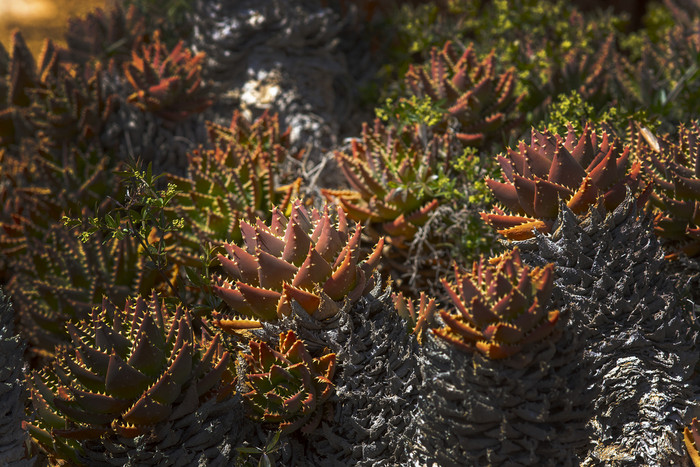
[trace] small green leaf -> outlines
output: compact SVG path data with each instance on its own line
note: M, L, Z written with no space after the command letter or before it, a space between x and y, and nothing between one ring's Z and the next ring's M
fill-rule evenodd
M260 460L258 464L259 467L271 467L274 465L273 464L269 457L266 453L263 453Z
M256 454L260 452L260 448L246 447L237 447L236 449L239 453L248 454Z

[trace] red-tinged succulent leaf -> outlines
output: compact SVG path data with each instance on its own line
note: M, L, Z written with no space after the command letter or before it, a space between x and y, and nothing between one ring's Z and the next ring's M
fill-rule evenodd
M470 309L463 300L468 300L468 303L471 303L472 298L477 298L477 296L466 297L462 291L462 296L460 296L456 288L451 287L447 281L447 280L443 278L442 281L443 286L459 312L461 313L464 318L470 322L473 322L473 317Z
M509 179L511 183L502 183L489 178L486 179L486 184L503 206L513 212L524 214L520 205L518 193L514 184L512 182L514 177L510 176Z
M312 314L319 308L321 299L318 295L293 286L289 284L284 284L283 287L285 298L284 302L289 302L293 299L310 314ZM282 299L279 303L283 303Z
M162 404L169 405L173 403L180 394L181 389L181 385L175 382L169 373L165 372L160 378L146 393L155 401Z
M517 227L523 224L532 224L536 223L541 224L545 224L545 222L536 220L530 217L522 216L507 215L501 210L495 207L492 213L487 213L483 212L479 214L485 222L497 229L508 229Z
M260 319L268 321L275 320L277 316L276 311L278 302L281 296L280 292L273 290L251 286L239 281L236 285L238 292L239 290L245 300L250 306L255 316Z
M412 330L412 334L416 336L416 340L421 344L425 333L434 323L437 310L436 298L430 298L422 291L416 307L414 300L404 298L403 293L392 294L392 299L395 307L399 315L408 321Z
M311 248L311 240L295 218L292 218L288 223L285 233L284 239L285 247L282 256L282 260L299 267L303 264Z
M149 381L148 377L125 362L115 353L112 353L110 360L108 369L105 375L105 391L118 397L126 399L132 399L143 393L148 386Z
M320 421L318 414L323 414L323 406L331 395L333 390L332 378L335 370L335 354L326 352L319 358L311 358L302 341L298 340L293 332L290 331L279 335L278 351L271 349L266 343L251 341L249 345L251 354L242 354L247 363L246 385L252 390L243 395L251 405L251 417L262 422L279 423L280 430L284 433L290 433L304 426L312 430Z
M684 428L684 441L689 455L695 467L700 467L700 452L697 447L700 446L700 425L697 419L694 417L690 424Z
M546 179L554 183L567 187L573 191L578 189L582 181L586 176L585 168L573 157L565 147L559 146L553 157L549 174Z
M525 240L533 237L533 229L545 233L550 232L554 221L548 221L536 220L515 216L507 216L498 214L486 213L481 213L482 218L490 225L495 226L502 226L503 228L496 229L499 233L512 240ZM522 219L522 223L517 221Z
M82 409L75 401L67 401L57 397L52 401L52 405L60 411L65 416L77 423L101 426L108 425L115 415L111 414L102 414Z
M69 334L78 357L83 364L88 365L98 373L103 374L107 372L111 359L109 353L93 348L85 343L83 341L73 323L67 323L66 327Z
M482 213L482 218L510 240L524 240L532 237L533 228L548 234L559 212L559 199L563 199L573 212L584 216L591 207L602 201L606 209L612 210L622 201L628 187L639 200L646 192L639 175L639 164L634 164L628 171L629 148L619 149L619 144L604 132L599 138L587 123L580 138L575 135L574 130L570 127L565 139L549 132L540 133L533 129L530 144L520 142L517 150L508 149L506 157L498 156L506 180L502 182L487 180L487 184L498 201L513 214L507 214L498 208L491 213Z
M215 314L214 321L213 321L216 326L229 333L233 333L242 330L255 329L261 327L260 321L252 319L240 318L238 317L221 319L219 314Z
M358 271L356 262L352 261L352 256L349 254L345 256L345 260L334 270L331 276L323 285L323 289L327 295L336 301L341 301L343 297L347 295L356 287L357 283L356 276Z
M93 391L98 390L103 382L103 378L98 373L88 370L83 364L79 363L72 359L67 359L66 363L68 370L79 383L89 390Z
M512 345L500 343L480 341L476 343L476 348L487 357L494 360L506 358L516 354L522 349L522 345L518 344Z
M445 326L433 329L434 334L441 339L463 350L479 352L492 359L506 358L522 350L526 346L540 341L550 335L556 325L559 315L559 310L545 312L546 303L551 293L553 278L553 265L533 269L523 264L517 248L500 257L492 265L483 258L474 263L471 273L463 273L456 269L456 285L451 285L444 279L443 284L454 304L457 314L443 309L439 313Z
M535 215L540 218L550 219L555 217L558 213L559 201L559 196L569 194L569 190L554 184L545 180L537 179L535 182L535 190L536 190L534 207Z
M384 243L384 238L380 238L369 257L360 265L361 268L364 272L367 277L370 277L378 265L383 251Z
M597 187L593 183L592 179L588 176L583 181L579 188L567 203L568 208L576 214L583 214L587 211L589 207L595 205L599 199L600 193Z
M469 322L466 322L443 310L440 310L440 316L449 329L449 333L458 336L465 342L474 343L483 337L481 331L471 326ZM446 328L439 332L444 333L448 332Z
M294 265L265 251L259 250L257 259L258 263L259 282L261 287L278 289L285 283L293 280L298 270Z
M453 333L446 328L440 328L438 329L432 329L433 335L446 342L450 345L456 348L465 352L472 352L474 349L474 343L470 341L465 341L460 334Z
M224 300L224 301L231 309L240 314L250 317L255 317L255 311L251 305L246 300L242 293L237 289L227 286L225 282L222 286L213 286L212 288L215 294Z
M128 424L141 425L154 425L161 421L165 420L170 414L172 410L171 406L159 403L154 400L148 395L142 395L129 411L122 415L122 419Z
M361 263L359 246L362 230L358 225L350 237L350 226L343 213L338 212L338 222L334 222L329 207L324 208L323 213L306 211L301 202L297 201L292 206L289 220L278 210L270 227L259 221L254 229L251 225L242 229L247 251L232 244L224 246L230 256L220 258L225 270L231 276L229 280L222 280L212 288L234 312L241 313L263 320L271 321L290 314L292 301L297 301L311 316L327 318L329 313L341 307L329 302L355 302L367 291L384 242L380 241L368 258ZM246 271L256 272L255 278L246 281ZM226 317L218 317L216 322L225 323Z
M502 298L493 304L493 313L497 316L501 316L510 318L516 314L521 312L522 308L527 306L527 295L521 292L517 289L513 289L510 291L505 293ZM526 275L525 277L530 277Z
M115 421L112 425L112 430L120 436L126 438L132 438L148 433L150 427L146 426L138 426L126 424L122 424Z
M344 241L338 231L333 227L327 211L325 211L320 221L313 233L311 239L315 244L314 249L328 264L332 264L342 248Z
M173 351L177 350L177 354L171 356L172 362L166 372L173 380L176 384L183 385L187 382L191 375L193 370L193 363L194 357L191 343L193 339L192 336L188 336L183 346L174 345ZM181 329L178 333L178 338L183 335L183 331ZM180 322L181 327L183 328L184 318ZM185 326L191 326L188 322Z
M360 196L357 193L346 190L330 190L326 189L321 192L329 200L334 199L338 201L349 217L357 222L363 222L369 220L375 222L381 221L382 217L374 210L375 206L370 206L364 202Z
M256 244L259 250L267 252L275 256L281 256L285 247L283 238L277 237L258 219L255 229L256 235Z
M225 392L226 387L221 383L231 376L229 370L231 358L229 353L218 349L215 356L219 363L214 360L207 361L206 365L200 364L202 374L197 383L197 394L200 398L204 397L213 390L217 390L219 394L216 398L221 397L221 394ZM206 361L203 358L202 362ZM210 368L213 364L213 369Z
M253 285L259 285L258 262L257 257L234 244L225 244L225 248L231 257L235 266L236 267L229 267L226 271L230 276L239 277L243 280ZM229 259L221 255L217 255L222 265L224 264L223 259Z
M108 414L119 413L126 409L130 406L130 401L127 399L121 399L104 394L98 394L73 387L69 388L69 389L75 401L86 410L92 412L104 414Z

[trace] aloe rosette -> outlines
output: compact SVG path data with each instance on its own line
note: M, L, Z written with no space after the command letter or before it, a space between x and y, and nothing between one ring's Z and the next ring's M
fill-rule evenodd
M293 204L289 219L278 209L274 209L269 226L260 220L253 225L244 221L240 223L245 249L231 243L223 244L228 254L218 257L225 274L213 288L215 293L222 298L229 310L229 317L220 314L215 322L221 329L234 331L240 325L258 320L273 321L292 312L291 302L295 301L311 316L317 319L324 319L337 313L341 306L355 302L374 285L373 272L379 260L383 243L381 239L370 255L361 262L359 246L362 227L356 224L354 232L341 209L337 214L337 224L332 220L330 207L326 206L321 212L314 209L309 213L298 199ZM240 321L236 316L247 319Z
M700 129L696 122L691 125L679 127L678 142L671 141L668 136L656 140L658 147L645 146L640 156L644 161L644 171L653 182L654 190L651 196L651 204L655 212L654 223L654 231L661 238L668 241L677 251L669 254L670 257L677 257L680 251L691 257L700 254Z
M352 190L341 190L323 189L322 192L327 199L337 201L350 218L358 222L368 222L375 231L374 238L388 234L392 243L399 246L410 240L441 202L431 189L431 181L446 171L454 149L451 136L434 136L427 144L423 142L418 127L407 127L398 132L393 128L388 128L376 119L373 128L364 124L361 141L353 140L351 155L336 151L335 158Z
M68 19L68 26L65 36L67 47L61 52L68 60L82 64L95 60L106 62L114 59L119 64L130 59L132 50L138 47L146 34L145 18L134 4L124 11L117 3L109 12L98 8L83 17L73 17Z
M642 205L650 191L645 188L640 176L641 164L635 161L628 170L630 151L628 147L620 148L620 144L605 131L599 137L588 123L579 138L571 127L565 138L547 131L540 132L533 129L530 145L521 141L517 150L509 149L506 156L500 154L497 158L501 166L504 182L487 178L487 184L503 208L495 207L490 213L481 213L482 219L510 240L523 240L533 237L533 230L549 234L559 212L560 199L574 214L585 215L590 207L602 202L606 210L612 210L623 201L628 187L637 195Z
M392 294L392 301L397 313L407 322L418 343L422 343L424 335L429 329L435 325L435 318L438 311L438 307L435 298L430 297L423 292L420 293L419 299L416 301L406 297L400 292Z
M49 230L42 241L32 240L26 254L14 263L14 274L7 286L8 292L12 293L19 307L19 330L31 345L32 352L53 354L55 346L67 343L70 337L64 325L66 321L87 319L93 307L99 305L104 294L109 296L114 303L122 305L128 296L139 292L146 293L162 281L158 273L145 268L145 259L138 254L138 246L135 239L106 239L100 235L93 235L87 242L83 242L75 235L65 229L56 227Z
M250 354L242 354L246 364L245 384L251 390L243 395L252 408L252 415L256 420L277 425L283 434L288 434L300 429L302 433L310 433L318 426L325 411L324 406L333 392L332 380L335 372L336 358L335 353L327 352L317 358L313 358L306 349L303 342L296 337L293 331L280 334L277 349L272 348L263 342L250 341Z
M116 110L119 105L117 95L104 92L103 81L104 72L101 65L78 67L58 63L59 53L50 41L47 41L44 52L45 60L51 60L50 66L61 67L61 72L56 72L54 77L46 78L47 73L43 73L44 81L41 87L31 91L33 104L27 117L34 131L46 137L46 144L60 148L64 145L86 148L91 144L97 145L110 117Z
M160 38L160 34L156 33L151 44L142 45L140 52L133 51L131 61L124 63L124 73L133 90L127 101L145 111L154 113L167 120L176 121L185 119L192 114L201 112L213 103L203 88L201 63L204 58L204 53L193 54L181 41L170 52Z
M447 109L443 121L438 127L444 131L452 126L458 139L468 146L480 146L487 141L507 132L518 124L517 109L524 96L516 94L515 68L498 74L494 51L481 60L471 44L460 55L453 42L448 41L441 50L433 47L429 65L422 67L411 66L406 74L406 84L416 96L429 96L433 102L442 102ZM450 119L457 123L450 126Z
M474 264L471 273L455 273L456 283L452 285L443 279L444 285L455 306L457 314L441 309L439 314L446 326L433 330L434 335L465 351L477 351L490 358L497 359L509 357L520 351L524 347L547 337L553 330L559 318L559 310L546 310L553 286L553 264L540 268L532 268L522 263L517 247L499 259L495 267L491 266L482 258Z
M104 449L99 446L103 442L128 445L128 440L148 433L154 438L164 435L158 430L164 423L173 429L178 420L192 416L199 406L223 393L230 360L229 353L224 351L216 337L203 347L196 342L190 313L179 306L171 313L155 295L149 301L141 297L128 301L123 309L115 307L105 299L102 306L94 309L89 319L79 322L70 322L65 326L73 341L59 353L53 367L28 375L28 381L37 421L28 425L29 432L48 452L77 458L81 456L99 456ZM146 441L157 447L161 439L150 439ZM90 440L102 440L97 444L91 444ZM179 435L185 431L180 426Z

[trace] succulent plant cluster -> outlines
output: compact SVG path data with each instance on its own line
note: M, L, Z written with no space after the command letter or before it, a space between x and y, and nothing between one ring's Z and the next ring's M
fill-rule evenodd
M641 156L645 162L644 169L656 188L651 197L651 203L656 210L654 221L655 231L659 237L675 243L679 250L689 256L700 255L700 158L699 147L700 129L696 122L690 126L679 128L678 143L665 138L660 141L654 137L659 147L646 146Z
M17 262L13 277L7 286L19 308L18 313L20 320L19 326L23 334L34 350L52 353L56 345L66 343L70 338L64 327L66 321L87 319L95 303L101 302L103 295L109 296L113 302L122 305L128 296L141 288L147 292L154 284L148 284L149 279L133 239L112 240L96 237L85 243L81 242L73 232L67 232L59 228L49 230L41 243L33 241L29 253Z
M337 313L341 305L355 302L374 285L373 272L380 258L383 242L379 241L370 255L361 262L359 246L362 230L361 225L356 225L353 232L342 210L338 210L337 225L331 216L331 210L327 204L322 213L314 209L309 213L299 201L294 201L289 219L278 209L274 209L269 226L259 220L254 226L242 220L241 227L245 249L231 243L223 245L229 255L218 255L225 275L213 289L235 314L231 319L223 317L215 322L224 330L236 330L238 325L235 316L244 316L255 320L272 321L291 313L291 302L295 301L311 316L321 320Z
M415 95L427 95L435 102L442 102L447 110L442 126L450 127L450 119L456 120L455 134L464 144L478 146L488 139L507 132L517 124L517 108L524 95L516 95L515 70L510 69L498 75L495 60L495 50L481 61L473 46L467 47L460 56L454 44L448 41L442 50L432 49L430 68L411 66L406 75L407 84Z
M624 199L627 187L635 192L641 192L644 187L640 176L641 164L635 161L629 169L630 148L620 148L620 144L607 131L598 136L588 124L579 138L571 128L565 138L555 134L533 130L530 144L521 141L517 150L509 149L506 156L499 155L498 159L505 181L487 180L487 184L503 207L513 214L508 213L498 206L491 213L482 213L482 218L509 239L520 240L531 238L534 230L549 233L559 212L560 200L575 213L586 213L590 207L602 201L606 209L611 210Z
M696 319L700 242L700 125L697 120L699 9L691 0L649 3L645 20L628 4L629 19L559 0L517 0L513 2L373 1L194 0L184 10L179 0L134 0L128 10L99 11L70 21L64 48L49 40L36 58L16 31L9 52L0 46L0 341L2 349L0 464L17 465L680 465L700 462L697 412L699 332ZM143 12L171 11L165 20Z
M154 296L148 301L140 297L127 303L122 311L105 300L100 309L93 310L90 317L76 324L68 323L66 329L72 341L58 356L51 370L36 372L28 377L33 404L42 417L38 425L30 425L29 431L49 450L80 449L74 441L90 440L110 435L131 438L150 432L153 426L173 418L180 418L191 412L201 398L214 397L223 384L222 374L228 370L229 352L222 352L217 337L205 349L195 341L191 315L179 306L171 315L163 302Z
M452 142L449 136L436 136L426 144L421 136L419 128L404 128L400 133L376 120L373 127L363 126L362 141L352 141L352 153L336 152L335 158L352 190L323 189L322 193L328 200L337 200L349 217L357 222L368 222L377 232L374 236L388 235L392 244L400 245L412 239L419 227L427 221L429 215L439 204L432 181L449 166Z
M247 366L246 383L251 390L243 395L252 405L254 416L266 423L278 423L282 433L289 433L299 429L304 433L310 433L318 426L325 411L324 405L333 392L332 380L335 370L336 354L327 352L319 358L312 358L306 349L303 342L296 337L292 330L285 334L280 334L278 350L272 349L264 342L250 342L250 354L243 354Z
M187 177L171 175L168 180L177 188L175 215L186 220L186 228L174 234L183 238L177 242L182 245L189 245L189 251L174 252L181 256L180 261L191 263L199 253L199 245L205 242L222 243L226 241L241 241L239 223L242 218L254 223L256 217L269 218L269 206L276 205L287 214L291 207L292 199L298 195L301 179L289 180L290 176L286 174L283 165L289 154L288 132L280 133L278 119L274 116L266 114L250 124L239 112L235 112L229 127L209 123L210 142L215 149L199 149L189 154Z
M134 91L126 100L145 111L151 112L167 120L177 121L185 118L194 113L200 113L211 104L204 91L201 74L201 63L204 58L204 53L192 54L181 41L170 52L161 41L160 35L156 34L152 43L142 46L140 53L134 52L131 60L124 64L124 73Z
M553 286L553 265L531 269L522 262L517 248L499 259L495 267L491 266L482 258L473 267L471 273L456 273L456 285L444 284L456 307L457 314L442 310L439 314L446 326L432 331L436 336L459 348L469 351L477 351L493 359L507 358L521 351L523 347L543 339L551 334L559 318L559 310L548 311L547 306Z

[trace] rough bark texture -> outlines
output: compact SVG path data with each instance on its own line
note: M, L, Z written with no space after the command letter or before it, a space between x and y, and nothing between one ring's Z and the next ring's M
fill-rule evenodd
M94 466L222 466L232 465L237 455L236 447L241 446L244 439L250 439L254 428L244 415L243 402L237 393L234 397L220 403L213 399L208 401L192 413L182 416L174 413L170 420L157 426L152 433L131 439L116 436L83 443L84 451L80 459L85 465Z
M24 407L24 401L28 397L25 393L24 378L22 373L24 344L14 333L14 314L12 304L0 288L0 465L12 467L21 467L33 465L33 461L27 460L25 454L26 433L22 428L22 422L25 418Z
M586 377L586 387L591 400L588 423L590 445L587 452L581 451L582 465L687 465L688 461L683 444L683 426L697 410L696 402L697 328L691 321L688 309L679 302L679 294L671 277L662 273L663 253L647 219L638 217L635 200L628 194L627 199L611 213L604 214L593 208L582 222L563 206L552 236L538 234L531 240L519 243L523 259L536 266L552 262L557 265L555 299L571 318L571 324L583 333L586 344L579 371Z
M587 438L584 430L586 401L583 392L583 375L578 365L583 347L580 334L564 322L563 316L554 335L515 356L500 360L491 360L478 353L466 353L428 335L421 356L421 371L424 383L419 400L418 435L414 448L421 465L436 463L441 466L474 465L578 465L578 460L575 451L586 444Z

